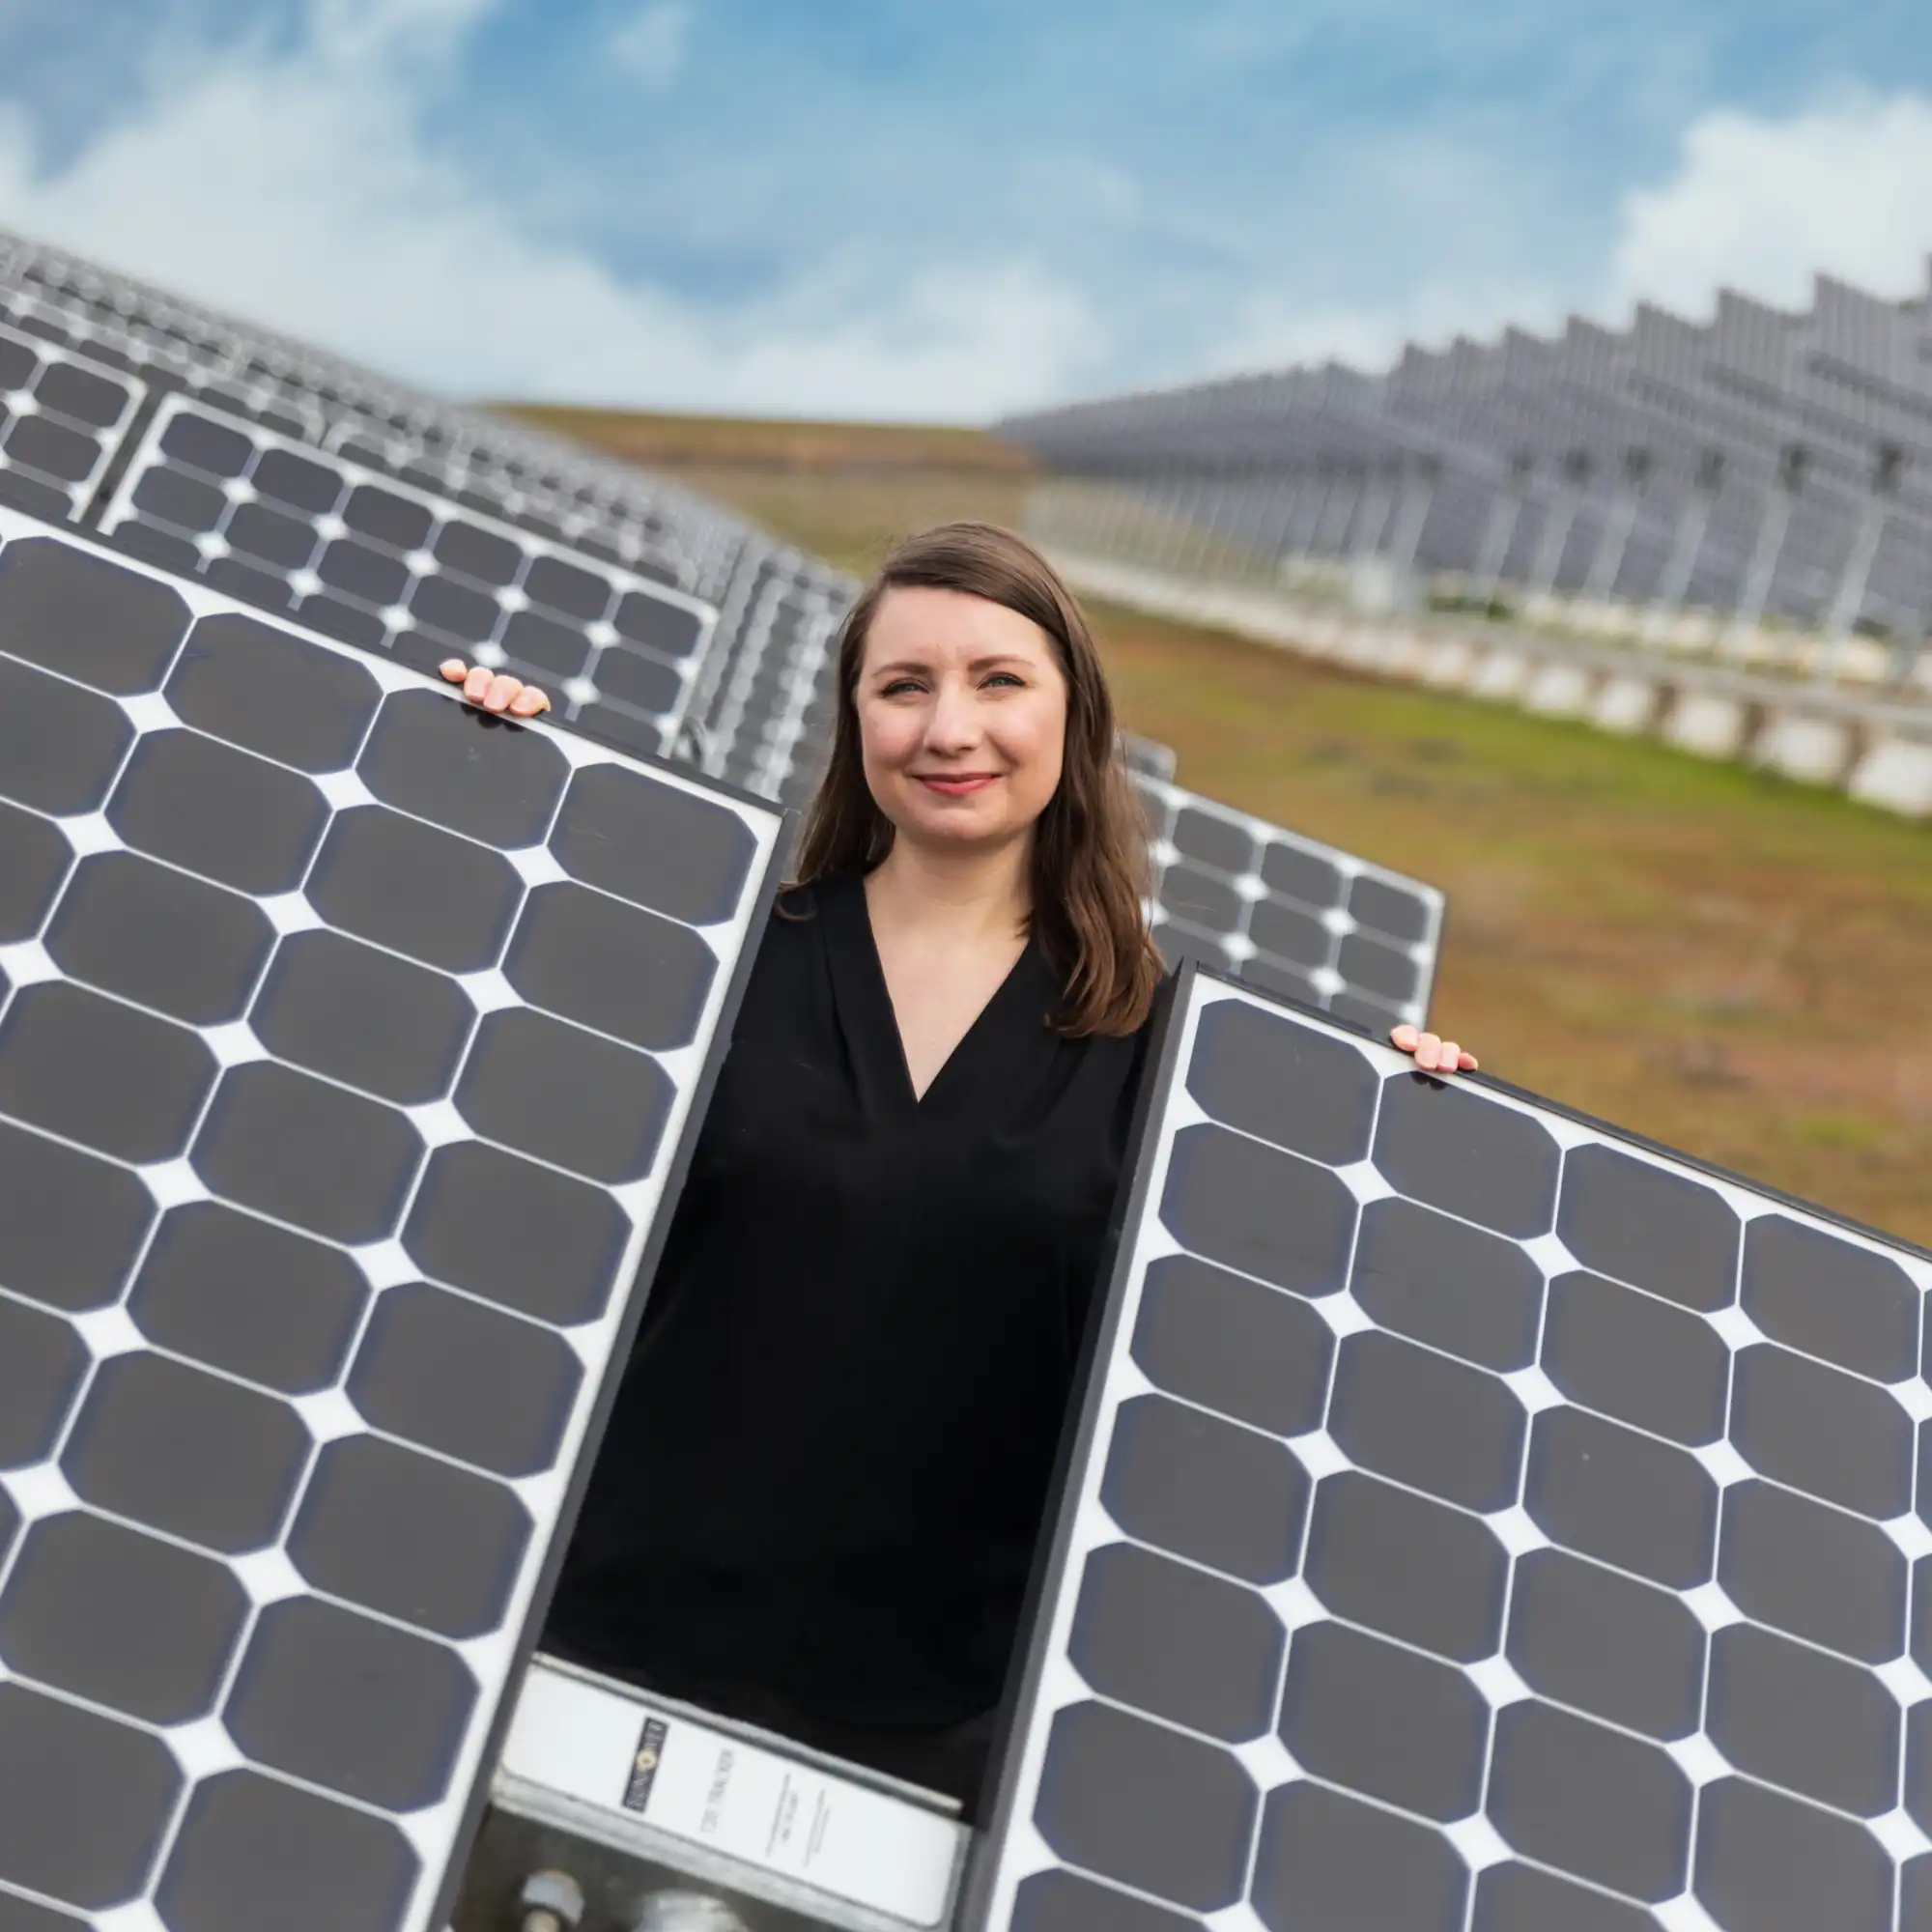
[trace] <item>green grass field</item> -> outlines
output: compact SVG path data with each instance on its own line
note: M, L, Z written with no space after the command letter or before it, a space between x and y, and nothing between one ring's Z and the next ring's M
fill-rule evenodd
M1183 783L1444 887L1451 904L1434 1015L1505 1076L1574 1106L1932 1245L1932 826L1913 826L1821 791L1496 707L1363 678L1231 638L1100 606L1094 611L1127 724L1177 748ZM856 573L868 570L894 536L952 516L1017 523L1029 478L1023 458L975 432L529 411L533 418L673 474Z

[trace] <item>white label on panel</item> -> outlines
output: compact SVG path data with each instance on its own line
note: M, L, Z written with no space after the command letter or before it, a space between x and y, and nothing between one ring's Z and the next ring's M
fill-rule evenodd
M526 1680L500 1762L503 1773L615 1813L630 1815L669 1835L917 1925L937 1925L946 1912L964 1832L954 1821L624 1695L538 1668Z

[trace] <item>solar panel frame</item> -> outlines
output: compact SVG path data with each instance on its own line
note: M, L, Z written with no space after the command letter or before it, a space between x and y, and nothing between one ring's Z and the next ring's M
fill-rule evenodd
M181 396L169 396L149 422L99 521L109 542L185 573L218 570L227 557L233 520L256 501L253 478L274 458L331 475L338 485L328 505L315 509L277 500L278 523L300 522L310 537L300 561L282 563L244 550L238 565L258 579L261 607L326 629L324 611L343 625L346 639L377 653L395 653L400 644L417 669L431 669L437 656L461 655L546 685L564 720L610 735L632 750L659 753L673 747L689 708L698 669L717 627L716 608L654 579L590 558L576 548L462 506L394 476ZM314 568L353 534L340 514L359 493L411 507L427 529L406 551L403 540L365 534L355 554L370 553L400 583L384 606L351 587L331 586ZM567 632L557 647L582 651L576 672L533 661L503 646L532 602L523 589L532 573L546 568L602 582L606 592L599 613L539 611L532 622ZM440 579L453 584L452 596L496 610L486 638L416 629L412 603ZM683 614L693 626L692 639L678 655L622 636L612 621L631 604ZM597 673L636 658L675 682L675 698L656 712L600 684ZM455 536L518 558L506 583L443 566L424 548ZM241 475L231 481L170 450L185 431L246 445ZM202 531L145 506L142 496L173 478L199 507Z
M13 683L63 694L92 719L118 719L119 741L98 744L106 775L86 797L55 798L45 786L74 788L59 760L14 766L4 810L9 820L38 826L41 844L57 836L66 856L51 888L24 919L17 889L6 900L7 943L0 948L0 1079L9 1094L9 1135L118 1177L115 1183L141 1210L106 1273L84 1288L87 1267L69 1243L59 1265L83 1274L51 1286L17 1276L21 1214L33 1215L38 1200L17 1196L9 1233L10 1277L0 1285L0 1319L78 1337L80 1367L71 1386L29 1359L28 1391L51 1390L58 1406L45 1416L28 1415L24 1427L44 1433L24 1442L17 1411L0 1454L0 1689L24 1711L79 1713L93 1734L135 1737L156 1765L173 1765L162 1834L142 1854L138 1883L100 1881L113 1895L74 1897L83 1885L71 1866L62 1890L25 1878L17 1861L21 1847L0 1829L0 1904L106 1915L98 1921L131 1931L159 1925L150 1901L176 1880L168 1861L196 1798L232 1774L247 1773L258 1797L263 1783L322 1801L351 1818L386 1820L416 1860L406 1899L382 1924L398 1932L435 1932L443 1923L461 1875L460 1861L485 1804L488 1779L778 884L789 821L767 802L546 724L506 727L469 711L432 679L284 621L268 626L288 662L321 668L326 697L353 687L345 736L333 752L315 753L305 712L290 708L246 660L268 646L261 618L248 606L128 557L99 541L0 507L0 608L8 602L8 578L14 568L79 566L82 580L138 598L145 634L92 623L71 654L66 635L0 631L0 665ZM146 755L164 740L255 774L255 781L312 796L320 824L339 829L347 813L416 829L411 836L488 861L506 883L514 881L515 935L502 925L483 948L497 961L464 977L461 962L398 952L393 939L340 924L341 872L324 892L306 862L293 892L224 876L177 850L156 851L148 834L131 832L135 781ZM105 1702L93 1689L50 1684L19 1665L17 1579L41 1524L74 1520L203 1571L225 1567L243 1617L220 1647L218 1683L205 1685L199 1703L168 1718ZM568 1216L557 1220L545 1248L554 1272L540 1287L550 1305L514 1306L497 1288L453 1272L425 1249L440 1211L447 1240L449 1209L424 1206L424 1178L469 1148L500 1148L506 1081L520 1080L510 1020L540 1022L543 1040L576 1042L584 1066L623 1070L634 1081L647 1062L655 1067L655 1126L628 1144L620 1171L583 1174L585 1148L539 1145L517 1128L503 1174L555 1177L577 1202L595 1198L609 1205L597 1254L572 1256ZM392 1801L357 1788L328 1771L278 1767L262 1757L262 1724L288 1744L288 1712L265 1716L260 1683L275 1679L277 1639L293 1645L278 1661L285 1666L302 1643L285 1636L295 1610L318 1605L338 1634L346 1628L443 1659L451 1684L467 1679L475 1694L431 1781ZM141 1376L185 1378L289 1420L306 1459L276 1506L264 1542L248 1530L224 1543L212 1532L156 1523L140 1506L102 1498L74 1454L122 1456L118 1480L128 1481L127 1452L103 1452L94 1395L105 1385L99 1373L103 1361L119 1378L100 1399L101 1414ZM156 1303L148 1291L156 1231L202 1207L312 1254L325 1252L359 1283L350 1326L328 1343L331 1366L319 1378L311 1366L278 1379L279 1373L215 1358L172 1330L158 1340L151 1332ZM327 1548L323 1466L339 1482L348 1452L339 1445L378 1444L396 1466L465 1484L464 1496L522 1517L527 1533L499 1544L509 1565L471 1604L448 1612L412 1599L373 1603ZM418 1146L410 1189L416 1205L399 1196L373 1242L266 1200L234 1183L251 1150L231 1140L218 1151L215 1107L237 1074L273 1068L325 1104L355 1110L355 1125L408 1120ZM20 1113L17 1018L23 995L44 1002L53 994L209 1057L193 1119L166 1147L103 1146L71 1124ZM455 1098L369 1097L370 1082L332 1064L319 1071L306 1052L293 1053L283 1031L297 1008L276 975L315 936L355 931L344 944L384 970L437 983L452 1013L468 1012L459 1057L442 1065L434 1092ZM267 948L252 958L243 986L247 1020L157 1006L122 984L101 986L102 958L138 975L156 970L140 921L110 929L114 936L105 954L98 928L86 970L72 967L82 876L99 880L102 864L132 867L233 914L248 912ZM419 1347L414 1371L395 1336L405 1306L554 1340L549 1359L576 1363L526 1440L452 1442L443 1431L473 1426L435 1409ZM623 1040L596 1033L582 991L555 981L533 950L544 921L601 907L598 916L684 934L667 957L685 959L696 976L681 982L693 996L650 1039L634 1032ZM612 840L602 835L639 808L655 811L675 806L676 833L666 841L668 862L645 855L643 871L611 872ZM497 779L463 793L461 774L479 765L451 731L478 733L484 769L496 759L504 768ZM499 1385L483 1431L505 1430L521 1385ZM255 743L238 748L257 728L309 749L280 757ZM217 718L206 707L223 701L208 666L226 651L229 712ZM415 781L396 757L425 749L442 763ZM250 838L257 816L236 808L240 828L203 825L213 838ZM204 1891L199 1908L214 1918L172 1917L175 1926L233 1922ZM164 784L144 803L174 810L182 794ZM281 1053L252 1031L271 1024L261 1003L279 1001L272 1036ZM212 1714L219 1710L223 1725L257 1726L246 1749ZM311 828L309 857L329 849L332 835ZM240 730L232 706L243 691L251 723ZM420 1690L427 1679L390 1679L391 1690ZM539 1138L568 1117L551 1107ZM327 700L314 730L335 731ZM366 1758L356 1776L389 1776ZM445 901L431 905L429 919L450 918ZM245 639L206 626L248 626ZM505 1357L522 1371L529 1366L526 1351ZM94 1417L77 1451L79 1417ZM322 1692L311 1681L300 1690L311 1702ZM411 1026L412 1054L426 1031ZM400 1037L385 1039L387 1052L401 1053Z
M1932 1580L1928 1497L1911 1498L1932 1419L1922 1336L1932 1253L1482 1075L1441 1083L1357 1031L1191 965L1178 977L1149 1065L1118 1249L1095 1311L995 1762L999 1777L957 1932L1167 1932L1351 1923L1517 1932L1551 1925L1913 1928L1932 1898L1932 1634L1921 1601ZM1398 1320L1388 1266L1365 1274L1360 1229L1377 1209L1420 1215L1433 1258L1447 1236L1517 1253L1536 1287L1494 1357L1414 1325L1448 1284L1431 1276ZM1186 1198L1232 1144L1350 1227L1336 1267L1287 1281L1274 1255L1204 1252ZM1195 1473L1159 1490L1150 1450L1116 1466L1132 1404L1162 1414L1185 1455L1188 1426L1291 1468L1279 1546L1255 1566L1207 1549L1233 1520ZM1674 1356L1639 1326L1615 1345L1555 1314L1559 1287L1702 1336L1725 1390L1720 1419L1687 1429L1634 1410L1685 1397L1657 1389ZM1126 1641L1107 1558L1263 1614L1194 1628L1253 1640L1248 1707L1226 1701L1239 1676L1150 1619ZM1622 1624L1549 1610L1548 1577L1564 1573L1662 1619L1631 1642L1657 1669L1639 1697L1630 1677L1590 1678ZM1411 1358L1470 1387L1415 1427L1406 1471L1385 1458L1419 1405L1387 1381L1378 1443L1362 1429L1370 1350ZM1480 1387L1520 1416L1500 1489L1466 1496L1429 1459L1447 1427L1481 1435ZM1653 1458L1620 1508L1561 1486L1551 1417L1593 1432L1580 1459ZM1197 1383L1209 1279L1267 1315L1279 1353L1262 1356L1221 1309L1220 1391ZM1889 1776L1861 1804L1845 1798L1853 1696L1892 1714ZM1906 1467L1834 1461L1844 1414L1814 1412L1821 1397L1886 1415ZM1684 1481L1708 1499L1702 1524L1661 1533L1693 1553L1673 1579L1639 1544ZM1321 1092L1263 1125L1255 1050L1293 1063ZM1780 1734L1769 1654L1796 1684L1812 1668L1837 1678ZM1374 1491L1389 1513L1360 1550L1382 1574L1347 1569L1343 1512ZM1696 1656L1681 1713L1632 1715L1671 1674L1664 1634ZM1379 1654L1385 1707L1348 1706L1349 1652ZM1510 1173L1525 1151L1532 1180L1511 1203L1443 1195ZM1892 1568L1896 1602L1873 1613L1874 1585L1832 1540ZM1442 1771L1460 1725L1473 1741L1451 1790L1418 1781L1417 1760ZM1796 1511L1808 1538L1781 1547L1747 1508ZM1805 1305L1812 1270L1836 1266L1851 1301ZM1646 1778L1672 1816L1626 1829ZM1406 1600L1443 1622L1396 1631L1385 1614ZM1150 1318L1176 1279L1196 1283L1180 1312ZM1232 1010L1264 1023L1228 1026L1204 1047L1206 1018ZM1501 1784L1497 1739L1508 1726L1511 1784ZM1183 1870L1186 1833L1212 1857ZM1607 1782L1583 1789L1585 1748ZM1828 1492L1857 1478L1877 1501Z

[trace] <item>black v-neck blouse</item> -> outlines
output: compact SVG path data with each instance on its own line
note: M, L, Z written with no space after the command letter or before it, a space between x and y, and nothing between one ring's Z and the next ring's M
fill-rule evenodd
M584 1660L702 1702L754 1687L833 1723L919 1726L955 1724L997 1703L1121 1171L1145 1037L1067 1039L1046 1024L1060 989L1033 941L922 1097L913 1090L858 876L793 894L765 934L563 1573L552 1620L552 1639Z

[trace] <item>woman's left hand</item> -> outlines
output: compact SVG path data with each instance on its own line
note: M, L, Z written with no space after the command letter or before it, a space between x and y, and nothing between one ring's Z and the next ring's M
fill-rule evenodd
M1423 1032L1412 1025L1405 1023L1393 1028L1390 1037L1391 1042L1400 1051L1413 1055L1418 1069L1442 1075L1463 1071L1477 1070L1479 1064L1475 1056L1462 1049L1456 1041L1443 1039L1434 1033Z

